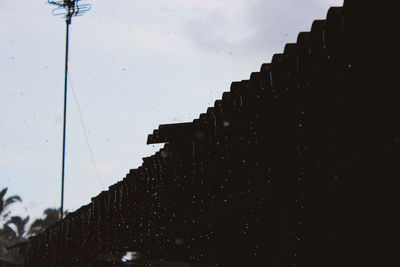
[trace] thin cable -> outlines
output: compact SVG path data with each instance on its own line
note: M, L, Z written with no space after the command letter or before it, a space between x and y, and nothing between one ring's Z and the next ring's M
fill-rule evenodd
M91 147L87 133L86 127L84 122L83 117L78 99L76 94L73 88L73 84L72 82L71 75L68 71L69 77L70 87L75 100L75 102L77 106L78 112L80 119L81 126L84 133L85 140L88 147L88 149L90 153L92 163L94 167L97 178L98 178L102 188L104 188L104 184L97 167L93 151Z

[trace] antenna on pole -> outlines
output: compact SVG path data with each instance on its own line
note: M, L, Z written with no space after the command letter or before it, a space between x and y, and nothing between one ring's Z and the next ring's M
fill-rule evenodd
M73 16L80 16L91 9L91 4L82 4L78 2L81 0L74 0L54 1L48 0L49 4L56 6L52 11L52 14L57 16L62 14L65 18L66 24L66 40L65 63L65 68L64 91L64 108L63 131L63 137L62 160L61 188L61 214L60 216L63 220L64 210L64 182L65 160L65 145L66 127L67 89L68 58L69 38L69 25L71 24Z

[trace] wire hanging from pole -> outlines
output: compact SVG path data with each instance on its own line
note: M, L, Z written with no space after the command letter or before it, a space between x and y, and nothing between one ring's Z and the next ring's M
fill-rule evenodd
M69 26L72 21L72 17L81 15L91 9L91 4L80 4L79 1L81 0L74 0L54 1L48 0L48 4L58 6L52 10L53 15L64 15L66 23L66 40L65 63L65 68L64 91L64 100L63 133L62 161L61 180L61 201L60 216L63 220L64 210L64 193L65 161L66 129L67 103L67 89L68 63L69 41Z
M73 97L74 97L78 112L82 129L86 143L87 144L91 159L95 172L102 189L104 188L104 183L97 166L94 155L93 150L90 144L89 139L84 121L83 115L81 109L79 101L75 91L74 92L74 87L72 81L71 74L68 70L68 76L70 87Z

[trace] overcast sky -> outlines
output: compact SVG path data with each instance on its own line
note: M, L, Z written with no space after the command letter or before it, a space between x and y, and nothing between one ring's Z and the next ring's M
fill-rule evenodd
M324 19L329 6L342 6L343 0L123 0L116 1L91 0L92 9L81 17L73 18L70 30L70 71L66 141L65 208L72 211L87 203L102 190L125 177L129 170L141 165L143 157L153 154L162 145L146 145L147 136L160 124L193 121L228 90L232 81L248 79L251 72L258 71L262 63L270 62L273 53L281 53L286 43L295 42L299 31L309 31L313 20ZM65 23L61 17L51 16L52 7L43 0L0 0L0 188L9 187L9 195L19 194L24 200L17 213L39 217L45 208L60 206L65 38ZM86 141L85 132L93 152L94 164Z

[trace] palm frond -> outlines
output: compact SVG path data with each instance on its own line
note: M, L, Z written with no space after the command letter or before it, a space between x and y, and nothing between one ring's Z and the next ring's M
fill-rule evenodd
M3 188L0 192L0 199L2 199L5 195L8 189L7 187L5 188Z
M4 201L3 199L7 191L7 187L5 188L3 188L0 192L0 215L3 211L4 209Z
M15 195L13 196L12 196L6 199L4 206L4 208L11 204L15 202L22 202L22 200L19 196Z

